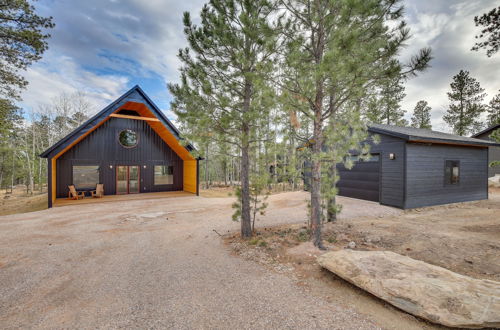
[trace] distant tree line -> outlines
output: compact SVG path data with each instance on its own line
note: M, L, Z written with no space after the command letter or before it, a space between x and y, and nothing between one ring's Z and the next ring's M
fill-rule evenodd
M34 6L26 0L17 0L15 1L2 1L0 8L0 187L5 188L20 183L26 184L29 192L33 192L35 183L39 182L40 190L45 180L42 176L43 168L36 153L49 143L46 136L41 133L41 127L48 124L40 117L36 122L33 114L26 114L14 104L20 100L20 92L27 86L28 82L22 75L21 71L25 70L34 62L38 61L48 47L47 39L51 36L44 31L55 27L51 17L42 17L36 14ZM45 135L49 134L46 130Z
M39 157L42 152L87 120L89 115L94 112L94 108L83 93L77 92L71 94L63 93L48 103L40 103L35 110L23 111L17 108L9 110L7 119L1 123L0 138L0 188L12 191L14 185L22 184L26 186L27 193L32 194L36 191L42 191L46 185L47 171L47 160ZM4 104L0 103L0 107L6 107L8 103Z

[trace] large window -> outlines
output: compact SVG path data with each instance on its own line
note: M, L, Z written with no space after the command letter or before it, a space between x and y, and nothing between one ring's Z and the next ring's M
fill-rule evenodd
M99 166L95 165L89 166L73 166L73 183L77 189L95 189L97 184L99 183Z
M460 162L456 160L445 160L445 174L444 172L445 178L445 185L454 185L459 184L460 178Z
M154 184L157 185L173 184L173 166L160 165L156 165L155 167L154 165Z

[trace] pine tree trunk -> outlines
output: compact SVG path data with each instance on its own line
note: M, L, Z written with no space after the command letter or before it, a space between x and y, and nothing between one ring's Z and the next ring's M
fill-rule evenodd
M322 137L321 122L319 118L316 118L314 125L314 131L313 136L314 142L312 152L311 198L311 227L313 243L316 247L322 248L321 235L321 162L319 158L322 148Z
M327 221L330 222L334 222L337 220L336 203L336 195L333 195L335 196L329 198L327 202ZM335 179L336 173L336 163L335 159L330 166L329 169L329 176L333 181L332 185L333 185L332 189L334 189L336 185Z
M250 190L249 183L250 161L249 157L250 149L250 128L248 124L245 120L245 116L243 116L242 131L242 146L241 150L242 154L241 165L241 203L242 207L241 220L241 236L244 238L248 238L252 236L250 201ZM245 115L250 109L251 85L249 81L246 81L245 84L243 106L243 115Z
M250 213L250 199L249 176L249 147L248 142L245 142L242 147L241 175L241 201L242 205L241 222L241 236L244 238L248 238L252 236L251 220ZM244 126L248 132L248 126L244 125Z
M11 181L11 194L13 193L15 173L15 157L16 155L14 151L12 158Z
M209 157L209 153L208 142L206 147L205 164L205 189L209 189L209 172L208 165Z

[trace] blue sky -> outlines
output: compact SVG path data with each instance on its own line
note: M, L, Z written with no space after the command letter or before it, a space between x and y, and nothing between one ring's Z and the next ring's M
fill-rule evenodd
M36 5L40 15L53 16L57 27L51 31L52 37L49 42L49 49L44 55L43 59L28 69L25 75L31 85L23 93L22 107L35 110L39 103L48 103L61 92L85 91L96 112L133 86L139 84L171 119L175 119L172 113L168 111L171 98L166 87L167 82L178 82L180 62L177 58L178 49L186 46L182 23L182 13L187 10L196 18L205 0L174 1L170 0L39 0ZM435 129L445 131L449 130L441 119L448 103L446 94L452 77L461 69L468 70L481 84L488 94L487 101L500 91L500 53L488 58L484 52L469 51L474 43L474 36L478 30L473 24L473 17L498 5L495 0L462 1L440 0L406 0L406 18L413 36L407 47L401 54L402 61L407 59L420 48L429 46L433 48L434 59L429 70L406 84L406 97L402 104L409 118L417 100L426 99L432 108L432 122Z

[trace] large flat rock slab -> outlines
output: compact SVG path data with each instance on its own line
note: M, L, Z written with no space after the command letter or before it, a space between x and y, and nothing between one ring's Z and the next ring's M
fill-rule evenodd
M388 251L364 251L343 250L326 253L318 257L319 264L344 279L380 298L405 311L433 322L453 327L473 328L492 327L500 327L500 282L476 279L458 274L443 268L420 261Z

